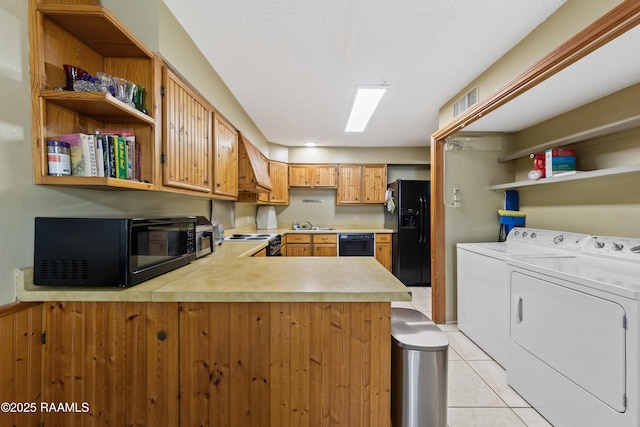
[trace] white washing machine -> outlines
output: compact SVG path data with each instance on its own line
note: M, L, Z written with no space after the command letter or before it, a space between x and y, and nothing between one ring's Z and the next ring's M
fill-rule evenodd
M511 349L507 374L508 383L556 427L590 426L625 427L640 427L639 342L640 258L640 238L589 237L575 257L553 258L512 258L508 260L511 307Z
M507 259L515 257L565 256L576 253L588 235L561 231L526 228L513 228L507 237L506 242L472 243L461 243L457 245L457 290L458 328L503 367L507 368L508 363L510 342L509 329L509 284L507 270Z

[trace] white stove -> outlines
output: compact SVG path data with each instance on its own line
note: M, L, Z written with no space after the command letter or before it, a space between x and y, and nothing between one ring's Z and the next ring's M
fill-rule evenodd
M640 368L638 362L640 353L640 239L630 238L593 236L585 241L577 253L568 257L509 258L511 351L507 377L509 384L554 425L601 425L621 427L637 427L640 423Z
M277 234L267 233L245 233L243 234L233 234L229 236L224 239L226 241L238 241L251 242L262 241L267 242L266 249L266 256L282 256L281 235Z

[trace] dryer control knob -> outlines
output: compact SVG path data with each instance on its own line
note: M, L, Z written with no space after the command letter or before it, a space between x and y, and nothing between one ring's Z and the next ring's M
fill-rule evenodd
M617 251L621 251L623 249L624 245L619 243L613 243L612 246L612 250Z
M594 247L600 249L604 247L605 245L605 243L600 241L594 241Z

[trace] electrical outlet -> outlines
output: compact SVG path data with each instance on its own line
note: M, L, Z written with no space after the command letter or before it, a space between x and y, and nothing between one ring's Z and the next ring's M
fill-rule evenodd
M353 221L360 221L360 216L358 215L353 215Z

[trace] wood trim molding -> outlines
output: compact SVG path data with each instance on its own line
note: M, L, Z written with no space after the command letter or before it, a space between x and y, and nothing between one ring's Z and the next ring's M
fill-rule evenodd
M431 142L431 164L432 200L431 213L432 217L431 228L432 237L431 248L432 288L433 297L432 302L433 321L437 323L446 323L446 316L445 247L446 249L445 230L444 191L442 187L444 160L444 143L448 137L554 75L621 35L640 24L640 0L625 0L624 1L538 61L523 73L434 133Z
M431 222L431 262L432 310L432 320L436 323L441 324L446 323L446 293L445 270L446 266L445 261L445 216L444 193L443 187L444 179L444 144L438 143L432 138L431 145L431 193L432 195L430 208L432 221Z

